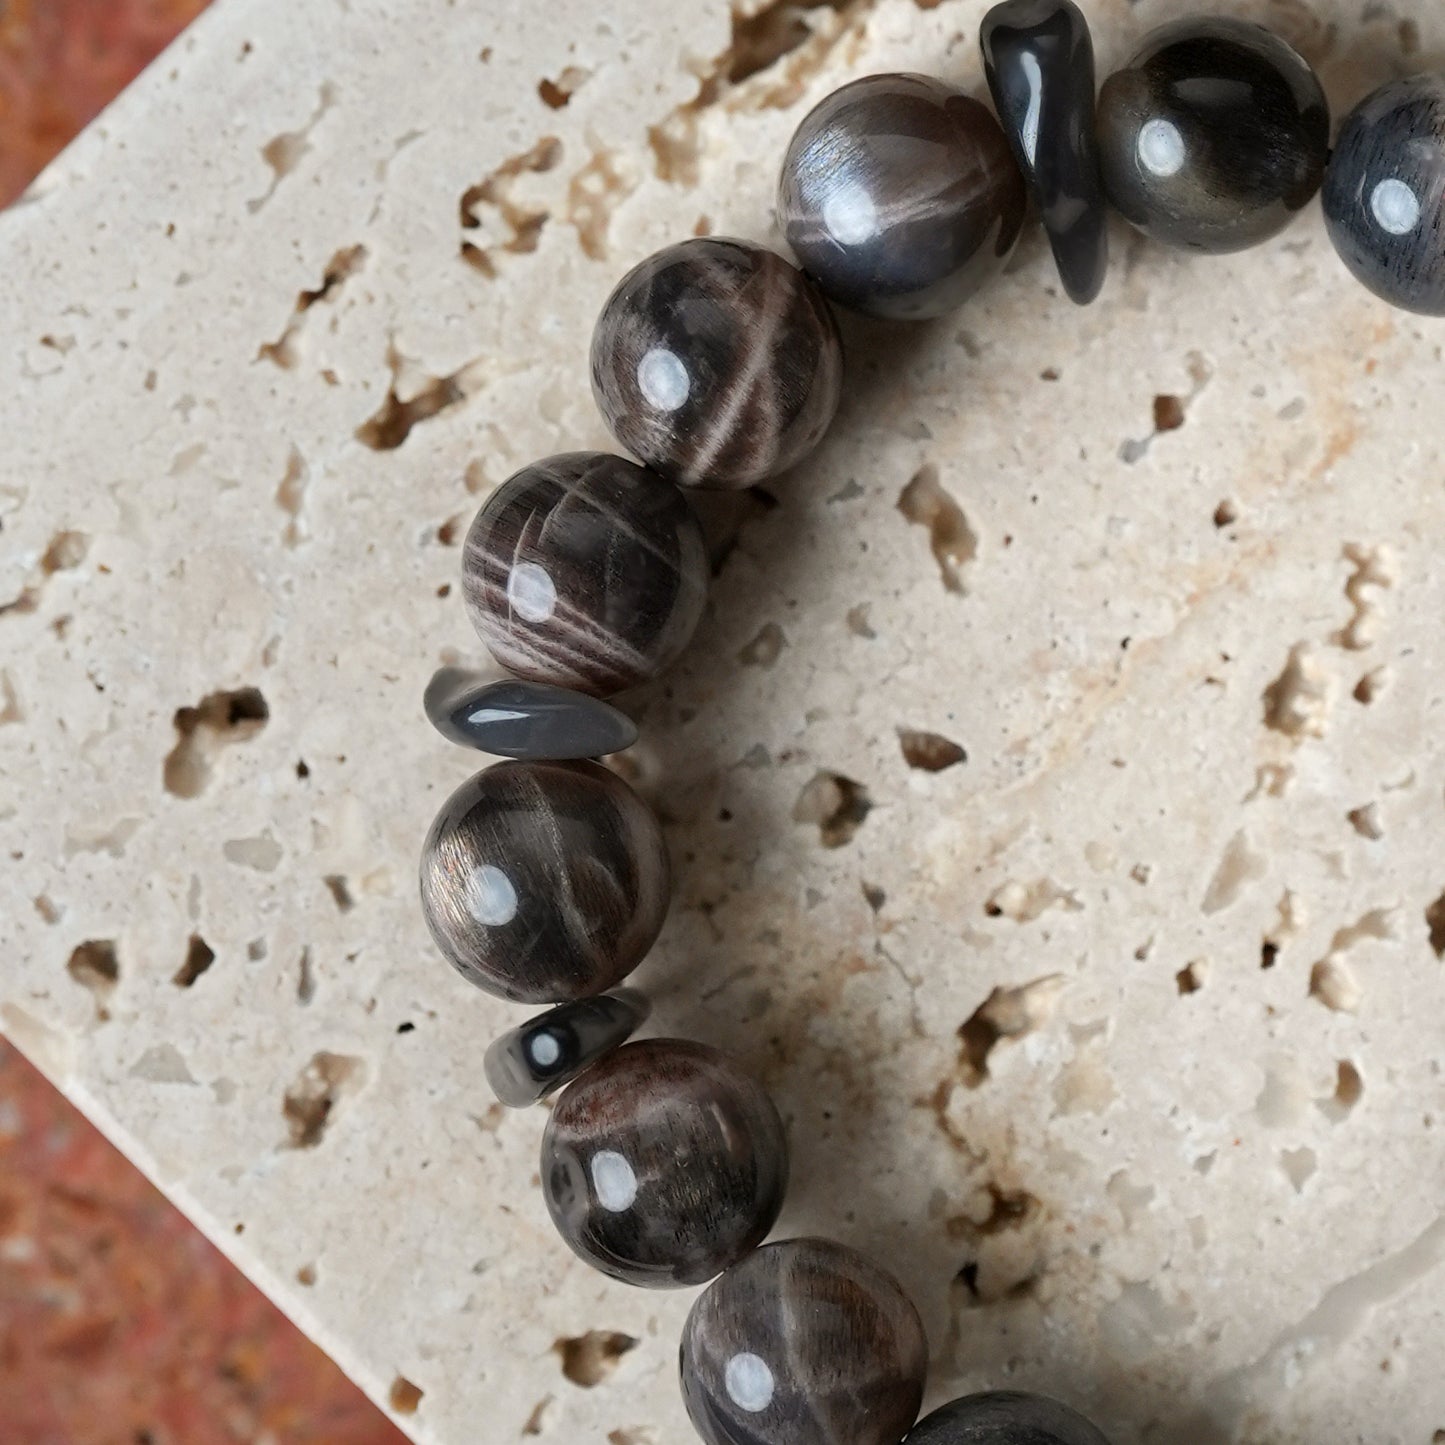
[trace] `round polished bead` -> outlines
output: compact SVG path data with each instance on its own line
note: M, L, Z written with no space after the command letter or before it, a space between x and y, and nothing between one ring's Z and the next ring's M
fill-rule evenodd
M1064 1404L1046 1396L1012 1391L993 1391L959 1398L930 1413L909 1432L904 1445L1110 1445L1106 1438L1088 1419Z
M443 805L426 838L419 872L424 916L439 949L466 979L492 994L526 1003L558 1002L595 995L616 985L639 963L659 933L669 901L669 865L660 827L650 810L620 777L594 762L500 762L465 781Z
M1275 235L1316 194L1324 172L1329 142L1329 109L1318 79L1306 61L1281 39L1257 25L1233 19L1185 19L1154 30L1125 68L1107 78L1099 98L1098 123L1104 182L1110 200L1129 221L1151 237L1180 248L1219 253L1240 250Z
M572 1080L625 1042L647 1018L651 1008L645 996L628 988L613 993L561 1004L498 1037L487 1049L483 1061L484 1072L499 1102L514 1109L529 1106Z
M801 1238L768 1245L725 1273L695 1302L684 1327L681 1350L682 1389L690 1418L707 1445L897 1445L915 1418L922 1399L927 1362L926 1338L916 1309L893 1277L853 1250L825 1239Z
M596 1064L559 1097L543 1134L541 1179L548 1209L564 1240L582 1258L609 1276L634 1284L657 1287L695 1285L712 1278L758 1245L776 1220L786 1186L788 1154L782 1123L766 1090L727 1056L703 1044L670 1039L656 1039L627 1045Z
M436 729L451 741L500 756L525 759L561 759L594 758L624 750L637 742L637 726L623 713L596 698L567 689L519 680L491 680L461 667L438 668L424 692L424 709Z
M1432 316L1445 315L1445 75L1425 74L1383 85L1364 100L1344 121L1327 171L1323 194L1324 215L1333 244L1352 274L1376 295L1405 310Z
M1107 206L1100 173L1095 120L1095 70L1093 44L1087 21L1074 0L1003 0L986 13L979 33L986 75L994 102L1043 222L1065 290L1074 302L1085 305L1097 297L1104 281L1108 255Z
M481 508L466 537L463 559L463 595L473 624L497 661L519 677L599 695L610 694L653 678L681 653L697 625L706 597L708 562L701 528L685 497L671 483L623 458L603 453L581 452L554 456L524 468L502 484Z
M798 270L771 252L739 239L699 238L673 245L646 259L626 275L604 305L591 342L591 371L594 394L609 428L626 449L662 474L688 485L725 489L748 487L797 463L820 442L838 406L842 368L841 345L834 321L817 289Z
M855 81L830 94L804 118L788 147L778 188L778 215L788 242L805 271L839 304L887 319L935 318L959 306L1002 270L1023 229L1027 204L1023 182L1002 129L984 105L934 79L914 74L879 74Z

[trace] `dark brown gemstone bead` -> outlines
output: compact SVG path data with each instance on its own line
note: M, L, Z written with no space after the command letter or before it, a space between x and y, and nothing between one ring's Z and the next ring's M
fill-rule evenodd
M1110 1445L1106 1438L1087 1418L1062 1403L1046 1396L1012 1391L992 1391L959 1398L930 1413L909 1432L904 1445Z
M667 247L630 270L607 300L594 330L591 352L592 388L603 417L622 446L653 469L686 485L724 489L745 488L797 463L819 443L838 408L842 371L841 342L826 302L805 276L774 253L740 239L700 238Z
M682 493L673 484L621 457L592 451L557 455L525 467L501 485L480 510L466 537L463 560L463 591L471 621L497 661L520 677L601 696L653 679L683 650L697 625L706 597L708 562L701 527Z
M782 167L777 212L788 242L802 266L830 298L844 306L881 317L906 320L939 317L963 303L1002 270L1022 231L1028 205L1023 181L1000 124L983 104L928 76L881 73L852 82L829 95L805 117L791 141Z
M695 1285L712 1278L761 1242L777 1218L786 1186L788 1152L782 1123L766 1090L727 1056L701 1043L656 1038L624 1046L596 1064L566 1089L551 1112L542 1143L541 1175L547 1206L564 1240L582 1258L609 1276L634 1284L656 1287Z
M1132 224L1151 237L1181 248L1218 253L1241 250L1277 234L1319 190L1329 149L1329 112L1320 82L1307 62L1280 38L1252 22L1218 18L1180 20L1153 31L1127 65L1106 80L1099 96L1098 127L1103 178L1110 201Z
M927 1363L927 1343L918 1313L895 1278L855 1251L826 1239L800 1238L767 1245L723 1274L696 1301L685 1324L681 1349L681 1385L690 1418L707 1445L897 1445L915 1418L922 1399Z
M1342 260L1357 279L1377 296L1408 311L1431 316L1445 315L1445 75L1423 74L1390 82L1366 97L1345 119L1328 166L1322 200L1329 235Z
M620 982L642 959L660 932L669 898L669 864L658 822L636 793L617 775L594 762L518 762L496 764L463 783L444 804L425 839L420 870L422 910L438 948L465 978L491 994L525 1003L559 1002L599 994Z

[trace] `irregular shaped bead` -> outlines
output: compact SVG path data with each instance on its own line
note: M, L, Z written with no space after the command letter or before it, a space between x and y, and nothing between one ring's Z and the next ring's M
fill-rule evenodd
M959 1398L930 1413L907 1434L905 1445L1110 1445L1106 1438L1090 1421L1073 1409L1046 1396L1011 1391L995 1391Z
M625 1042L650 1014L649 1000L635 990L623 989L611 994L562 1004L499 1037L485 1050L483 1069L497 1099L510 1108L528 1107L573 1079Z
M566 689L523 681L495 681L458 667L443 667L434 674L424 693L424 705L428 718L442 735L458 744L508 758L561 760L599 757L624 750L637 742L637 726L621 712L598 699Z
M518 676L599 695L610 694L656 677L683 650L697 625L706 597L708 562L701 528L685 497L671 483L623 458L593 451L552 456L522 469L501 485L481 508L465 539L462 575L464 598L473 624L497 661Z
M1002 270L1022 231L1027 204L1023 182L999 124L983 104L934 79L914 74L880 74L857 80L830 94L805 117L789 144L778 188L778 215L788 242L806 273L837 303L881 318L908 319L935 318L959 306Z
M788 1153L782 1124L767 1091L727 1056L700 1043L656 1038L622 1047L577 1079L559 1098L546 1125L542 1144L541 1179L548 1209L564 1240L578 1255L607 1275L633 1284L659 1287L700 1284L745 1255L763 1239L777 1218L786 1185Z
M748 487L797 463L818 444L837 410L842 374L841 342L825 301L808 279L774 253L740 240L698 238L670 246L643 261L625 276L602 308L591 343L592 390L606 422L620 443L647 465L685 485L725 489Z
M1107 206L1101 178L1095 127L1095 70L1093 44L1087 21L1073 0L1004 0L985 14L980 36L988 85L1016 158L1037 204L1066 293L1079 305L1094 301L1103 285L1108 261Z
M594 995L617 985L641 960L659 933L669 902L669 864L660 828L651 811L621 778L594 762L501 762L473 776L449 797L434 821L423 846L420 874L422 910L437 946L462 976L491 994L525 1003L559 1002Z
M859 1253L826 1239L798 1238L765 1246L722 1275L695 1303L684 1326L681 1349L682 1390L690 1418L707 1445L896 1445L914 1420L922 1399L927 1362L927 1344L918 1312L894 1278Z
M1125 68L1106 79L1099 98L1098 127L1103 177L1109 199L1131 223L1149 236L1178 247L1216 253L1237 251L1273 236L1313 197L1323 177L1329 142L1329 112L1315 71L1288 44L1258 25L1231 19L1185 19L1154 30Z
M1423 315L1445 316L1445 76L1426 74L1388 83L1371 94L1344 119L1327 171L1323 194L1324 215L1333 244L1348 268L1369 290L1394 305Z

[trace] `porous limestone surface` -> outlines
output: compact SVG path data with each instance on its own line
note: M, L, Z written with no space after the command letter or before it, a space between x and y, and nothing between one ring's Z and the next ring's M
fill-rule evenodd
M696 644L666 680L628 700L645 739L620 765L665 818L677 889L665 935L635 979L657 997L653 1028L735 1048L775 1091L795 1152L783 1233L822 1231L873 1252L913 1291L933 1346L930 1400L986 1385L1049 1389L1093 1412L1118 1445L1431 1445L1445 1429L1445 1088L1440 1069L1445 940L1445 329L1377 304L1337 264L1314 206L1280 239L1232 259L1173 255L1119 231L1105 298L1083 311L1065 301L1036 234L1003 281L951 319L911 330L845 321L850 376L837 426L814 460L756 494L708 506L718 575ZM433 952L417 911L415 853L438 803L477 763L427 728L419 697L435 665L479 657L456 586L461 531L488 490L536 455L607 443L586 379L590 320L620 272L660 243L708 230L771 239L773 165L803 111L837 82L883 68L932 70L978 91L981 0L857 0L730 13L723 0L555 0L551 5L224 0L0 222L4 402L0 489L0 776L5 1030L422 1442L672 1444L690 1439L673 1376L687 1293L638 1293L594 1275L555 1240L535 1180L544 1110L504 1114L484 1088L483 1045L521 1014L468 988ZM1318 64L1338 110L1386 77L1445 59L1445 11L1428 4L1255 0L1226 8L1280 28ZM1103 70L1180 4L1105 0L1093 8Z

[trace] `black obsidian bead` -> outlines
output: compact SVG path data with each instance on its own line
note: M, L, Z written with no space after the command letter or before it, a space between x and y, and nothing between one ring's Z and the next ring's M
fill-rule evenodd
M647 1018L651 1008L645 996L629 988L605 995L561 1004L497 1038L486 1050L483 1063L488 1081L500 1103L517 1109L531 1105L573 1079L625 1042Z
M995 1391L959 1398L930 1413L907 1434L905 1445L1110 1445L1106 1438L1090 1421L1073 1409L1047 1396L1011 1391Z
M776 1220L786 1187L788 1154L782 1123L766 1090L727 1056L705 1045L669 1038L628 1044L597 1063L567 1088L551 1111L542 1142L541 1179L548 1209L564 1240L582 1258L606 1274L629 1283L655 1287L695 1285L712 1278L758 1245Z
M897 1445L915 1418L922 1399L927 1363L926 1337L916 1309L893 1277L854 1250L825 1239L800 1238L765 1246L723 1274L696 1301L684 1326L680 1360L682 1389L689 1417L707 1445Z
M1094 301L1102 287L1108 262L1107 207L1101 179L1095 125L1095 69L1092 39L1085 16L1073 0L1004 0L985 14L980 35L986 76L996 108L1039 211L1066 292L1078 305Z
M660 932L669 901L669 864L660 828L649 808L620 777L594 762L518 762L497 763L464 782L443 805L424 842L420 871L422 910L438 948L464 977L489 993L524 1003L560 1002L594 995L617 985L641 960Z
M800 264L830 298L844 306L887 319L935 318L957 307L1002 270L1021 233L1028 208L1023 182L999 124L984 105L936 80L916 74L878 74L849 83L828 96L805 117L791 140L782 168L777 201L779 222Z
M1329 147L1329 112L1315 71L1286 42L1259 26L1230 18L1185 19L1154 30L1125 68L1106 79L1099 98L1098 129L1104 185L1110 200L1131 223L1153 238L1181 248L1218 253L1240 250L1274 236L1315 195L1323 175Z
M501 485L478 512L465 540L462 577L464 597L471 620L496 660L519 677L605 696L655 677L682 651L696 627L707 595L708 561L700 526L685 497L671 483L625 459L601 452L558 454L524 468Z
M1445 315L1445 76L1424 74L1386 84L1371 94L1346 117L1327 170L1323 193L1324 215L1333 244L1350 271L1372 292L1401 309L1432 316Z
M605 303L594 331L591 349L592 388L604 418L621 445L656 471L686 485L723 489L745 488L797 463L818 444L837 410L842 374L841 342L826 302L808 279L776 254L745 241L701 237L665 248L629 271Z
M559 759L595 758L627 749L637 741L637 726L623 713L594 697L557 687L518 680L492 681L461 667L443 667L435 672L423 695L426 715L441 734L456 743L500 756L522 759Z

